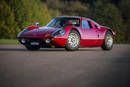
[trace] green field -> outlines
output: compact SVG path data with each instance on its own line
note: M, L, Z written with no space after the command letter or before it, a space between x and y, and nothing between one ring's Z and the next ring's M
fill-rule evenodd
M19 43L17 39L0 39L0 44L18 44Z

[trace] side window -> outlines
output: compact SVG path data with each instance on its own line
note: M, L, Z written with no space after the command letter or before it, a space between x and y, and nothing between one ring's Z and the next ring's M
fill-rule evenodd
M88 22L90 21L82 20L82 28L85 29L90 29L91 28L91 24Z

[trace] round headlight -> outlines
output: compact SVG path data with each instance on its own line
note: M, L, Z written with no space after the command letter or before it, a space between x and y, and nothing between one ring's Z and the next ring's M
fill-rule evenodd
M25 38L21 39L21 43L25 44L23 43L25 43L25 39L23 39Z
M59 34L62 35L66 34L64 33L66 32L62 29L63 30L59 30Z

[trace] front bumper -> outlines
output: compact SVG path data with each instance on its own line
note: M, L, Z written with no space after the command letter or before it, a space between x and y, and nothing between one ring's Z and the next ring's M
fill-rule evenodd
M18 38L19 42L24 45L28 43L30 44L32 42L38 42L41 47L53 47L51 46L56 47L65 47L67 40L67 39L59 37L55 36L57 37L53 37L47 36L48 37L40 38L36 38L32 37L34 38L28 37L22 37Z

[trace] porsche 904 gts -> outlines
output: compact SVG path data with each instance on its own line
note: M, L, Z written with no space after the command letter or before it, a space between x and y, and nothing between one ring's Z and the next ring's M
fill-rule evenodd
M42 27L39 27L37 22L35 26L30 26L26 28L17 35L18 39L21 44L25 45L25 47L29 50L37 50L41 48L42 47L46 48L55 47L63 47L67 50L74 51L74 50L78 50L79 47L100 47L104 50L111 50L113 46L113 41L115 38L115 33L111 28L103 26L97 23L91 19L83 17L73 16L59 16L61 17L57 17L50 21L46 26Z

